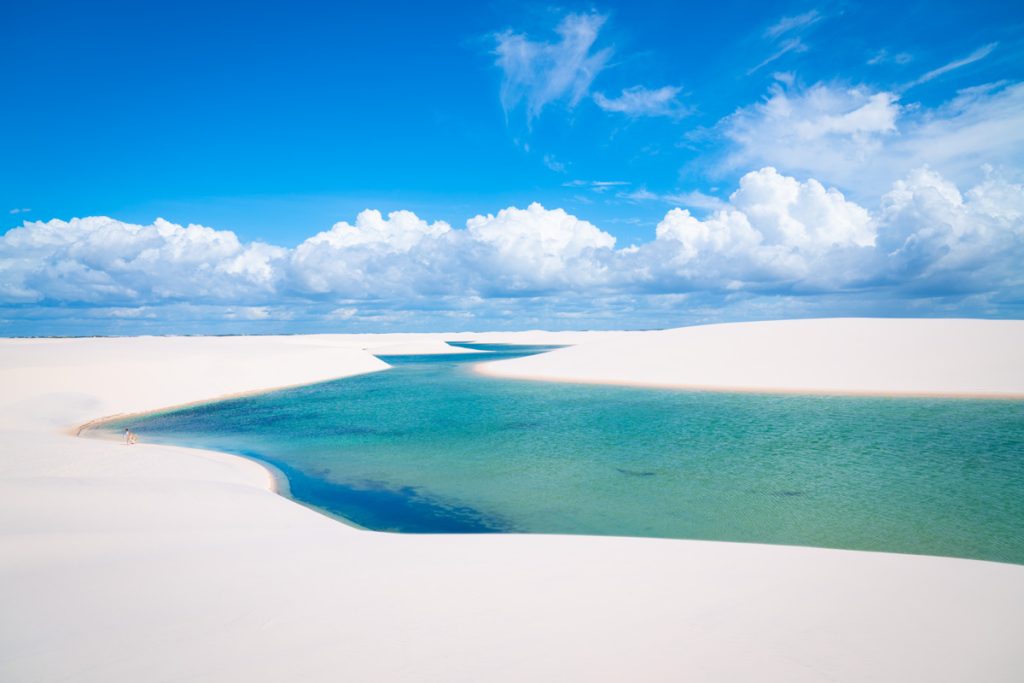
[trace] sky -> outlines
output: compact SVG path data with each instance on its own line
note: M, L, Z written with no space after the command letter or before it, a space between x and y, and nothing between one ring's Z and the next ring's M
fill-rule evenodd
M0 334L34 335L655 328L723 321L850 315L1021 318L1024 307L1024 6L1006 2L627 2L545 4L517 2L51 2L41 0L0 7Z

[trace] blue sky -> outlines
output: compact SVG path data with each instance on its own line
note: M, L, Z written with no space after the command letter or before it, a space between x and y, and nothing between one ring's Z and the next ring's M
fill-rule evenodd
M594 3L154 3L9 3L1 10L0 165L0 319L11 334L566 327L655 327L720 320L847 314L1021 316L1022 166L1024 159L1024 11L1012 3ZM380 221L356 218L365 209L381 211Z

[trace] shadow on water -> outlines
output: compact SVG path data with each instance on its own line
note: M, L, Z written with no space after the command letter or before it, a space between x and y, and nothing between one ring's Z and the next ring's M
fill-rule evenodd
M380 482L341 483L328 479L329 471L306 473L285 463L252 451L234 451L234 453L272 466L287 479L291 497L312 507L353 522L368 529L409 533L492 533L517 531L514 527L466 506L450 506L424 497L416 487L410 486L394 489Z
M643 471L633 470L622 468L616 468L616 470L622 474L629 476L642 477L648 477L655 476L657 472L651 471Z

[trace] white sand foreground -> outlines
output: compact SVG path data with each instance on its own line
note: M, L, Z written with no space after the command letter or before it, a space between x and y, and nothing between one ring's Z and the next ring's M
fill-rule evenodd
M843 394L928 395L995 397L1024 397L1024 321L1014 320L839 318L708 325L649 332L621 333L540 355L476 365L481 373L513 378L739 391L784 391Z
M942 558L713 542L550 536L418 536L367 532L347 526L274 494L270 475L256 463L218 453L143 444L134 447L68 435L74 426L96 417L384 369L388 366L366 352L367 341L323 334L311 337L0 340L0 680L5 681L611 681L1018 681L1024 679L1024 566Z

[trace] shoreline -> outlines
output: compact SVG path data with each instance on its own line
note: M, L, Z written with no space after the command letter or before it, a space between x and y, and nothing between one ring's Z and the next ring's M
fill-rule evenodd
M310 382L289 384L278 386L229 393L206 399L195 400L157 408L140 411L131 411L109 415L92 419L77 426L68 428L67 433L73 436L81 436L83 431L100 428L103 424L117 420L133 418L141 418L161 413L189 408L241 398L250 397L280 391L307 387L341 380L355 375L345 375L338 377ZM382 372L388 370L391 366L367 371L359 374L369 374L373 372Z
M684 391L696 393L722 393L755 394L770 396L811 396L822 397L891 398L899 399L908 398L965 400L1024 401L1024 392L1003 393L941 392L881 391L822 388L767 387L753 386L679 384L606 379L594 379L541 374L505 374L485 367L492 361L483 361L472 365L472 372L488 377L506 380L588 385L598 385L673 391Z

